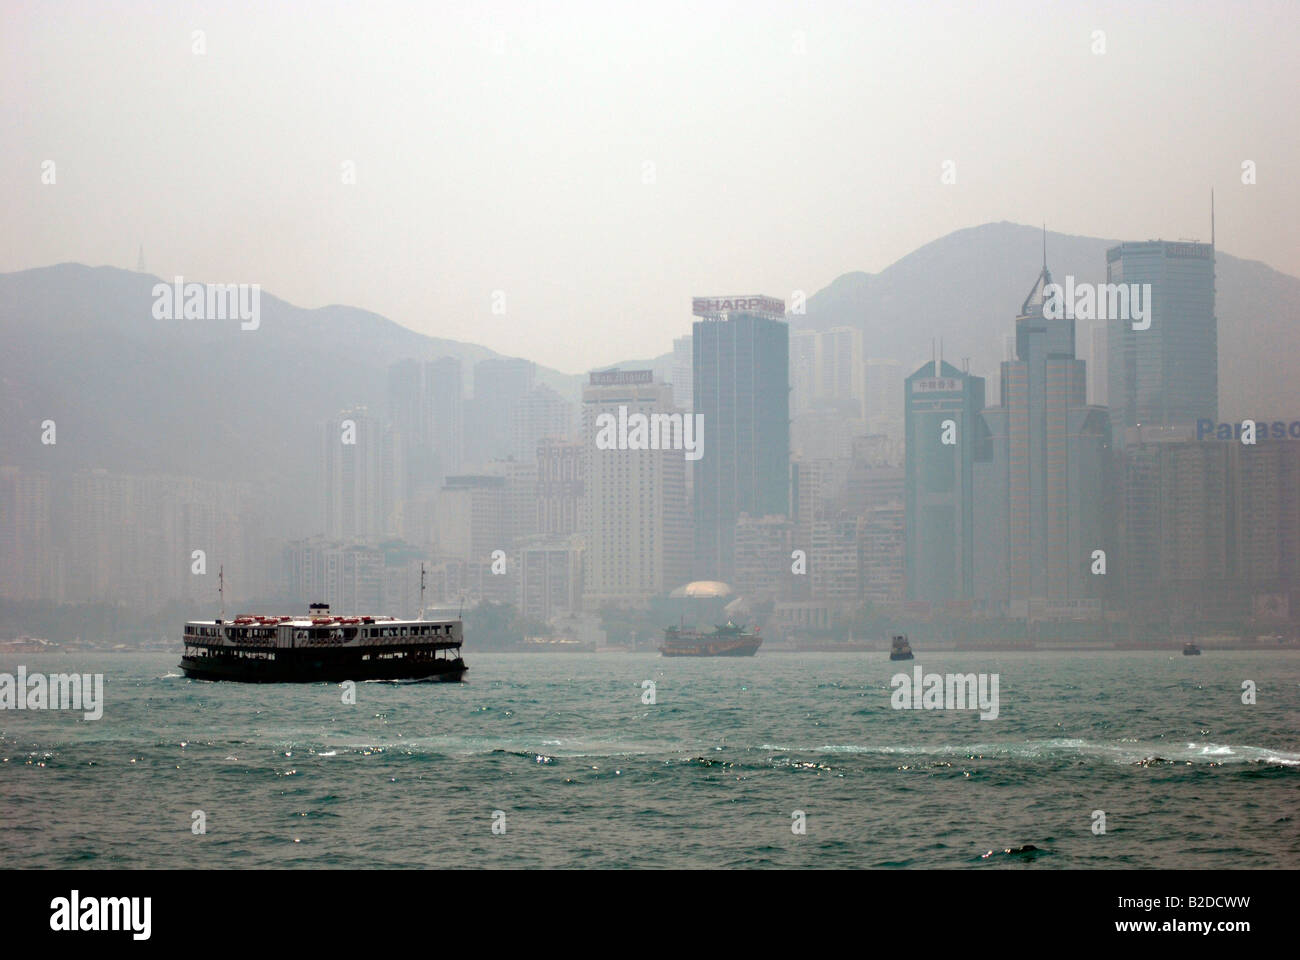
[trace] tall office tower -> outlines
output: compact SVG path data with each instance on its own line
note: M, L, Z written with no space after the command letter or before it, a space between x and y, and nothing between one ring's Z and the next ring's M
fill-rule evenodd
M303 604L317 600L327 602L337 613L370 614L385 610L382 593L385 561L383 553L377 549L358 545L346 545L317 538L287 543L282 551L282 590L289 597Z
M345 411L322 425L320 437L320 515L324 534L331 538L351 542L377 539L384 535L383 454L385 438L378 422L369 416L364 406Z
M52 532L53 487L49 475L24 473L16 467L0 467L0 597L18 600L56 599L55 554Z
M121 602L123 578L129 568L138 515L135 485L131 477L113 474L101 467L77 473L72 480L68 506L67 540L68 544L66 594L69 603L110 599Z
M735 525L741 513L757 516L789 514L789 329L784 319L784 301L768 297L755 296L736 298L696 298L692 307L698 318L693 331L694 413L703 416L702 458L694 462L695 578L727 581L733 574Z
M1108 505L1110 468L1110 426L1104 408L1086 405L1086 363L1075 358L1075 325L1072 317L1046 318L1043 309L1046 288L1053 282L1045 263L1016 320L1016 359L1002 363L1000 406L984 410L977 423L977 532L981 561L976 594L983 606L1027 617L1030 601L1062 601L1102 597L1105 579L1091 574L1093 550L1111 550Z
M866 366L863 351L863 336L859 329L851 327L836 327L821 333L819 391L822 399L847 412L851 410L857 416L865 417L866 406L865 387Z
M1109 404L1115 443L1123 445L1124 428L1139 426L1187 426L1202 418L1218 421L1217 321L1215 314L1215 252L1213 243L1123 242L1107 251L1107 279L1109 284L1150 284L1150 321L1147 329L1134 329L1135 320L1116 318L1107 320Z
M489 462L485 472L505 477L504 524L506 539L503 549L511 550L524 539L536 535L538 531L537 490L538 478L538 464L534 453L534 458L526 461L509 460Z
M607 603L639 603L674 589L687 579L691 541L685 489L685 452L661 441L652 450L633 440L634 417L662 417L681 426L688 415L676 409L670 384L654 382L652 370L591 372L582 400L583 485L584 607L594 610ZM612 439L608 427L610 422L619 425Z
M901 439L903 431L903 390L904 372L901 364L893 359L871 358L866 361L865 386L865 413L869 433L889 436L894 439Z
M905 380L905 437L906 595L909 600L943 603L966 600L973 596L974 558L973 470L974 454L979 439L978 416L984 407L985 381L940 360L925 364Z
M672 382L674 404L681 409L689 411L693 409L692 339L691 335L687 335L673 339Z
M571 438L574 430L574 406L551 387L541 383L515 401L511 414L513 456L517 461L535 462L539 441L545 438L566 440Z
M584 485L583 469L585 448L583 442L545 439L539 443L537 451L537 518L539 533L549 536L567 536L578 532L580 528Z
M849 609L860 596L858 521L851 517L839 516L813 522L811 548L808 557L808 576L813 600L840 605L844 609Z
M1232 439L1197 438L1175 428L1130 429L1121 457L1124 479L1122 500L1123 548L1119 582L1131 620L1140 622L1237 624L1250 618L1287 620L1300 611L1300 442L1270 438L1251 445Z
M517 606L520 616L545 621L581 609L582 589L582 551L575 537L552 538L538 536L529 539L518 547L515 557L517 576Z
M859 574L862 599L877 604L894 604L904 600L905 572L905 540L904 507L900 492L899 499L868 507L863 515L859 532Z
M852 457L848 465L842 496L834 505L837 510L862 515L871 508L903 500L905 473L902 454L902 442L878 435L854 438L852 448Z
M380 521L379 533L385 537L405 537L405 509L411 490L412 471L408 470L407 457L412 456L423 457L427 448L407 444L404 437L397 428L390 424L383 427L380 451L379 477Z
M738 521L736 531L736 566L734 592L749 602L779 602L792 600L794 582L799 578L792 572L791 555L794 548L794 525L787 517L779 515L755 518L743 514Z
M509 539L512 534L508 505L507 478L500 474L488 475L454 475L446 478L437 503L437 552L440 559L486 564L491 563L495 551L508 551Z
M477 465L492 459L504 459L513 453L512 411L515 403L534 387L535 367L531 361L515 358L494 357L476 364L474 370L474 397L467 410L465 438L466 460Z
M1104 323L1098 323L1091 328L1091 358L1088 370L1088 401L1090 405L1102 407L1107 406L1108 386L1108 366L1107 331Z
M841 498L847 484L850 462L846 460L794 457L791 462L790 517L794 525L794 546L807 552L811 547L813 524L817 521L830 518L832 505Z
M843 412L825 408L794 415L790 427L790 443L792 456L808 459L827 459L850 460L854 439L865 434L866 426L860 419L848 416Z
M395 432L403 469L400 479L402 497L410 496L421 478L431 471L430 459L432 454L427 430L428 424L424 400L424 388L421 363L408 358L390 366L387 375L388 399L387 414L389 423Z
M428 434L433 453L434 465L433 482L439 485L447 475L459 473L463 462L464 436L464 407L462 369L460 360L450 355L424 364L424 409L429 423Z
M796 417L804 413L812 411L819 399L819 377L821 368L820 349L822 340L818 332L813 330L791 330L789 336L790 369L789 374L791 393L791 415Z

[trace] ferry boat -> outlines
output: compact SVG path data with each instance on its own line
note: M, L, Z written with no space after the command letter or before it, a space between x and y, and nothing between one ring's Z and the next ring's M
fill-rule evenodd
M892 637L891 643L890 660L894 661L911 660L915 658L906 635L899 634Z
M389 616L335 616L326 603L312 603L306 615L271 616L241 615L227 621L224 616L224 574L222 570L223 613L220 619L187 621L184 632L184 651L179 667L189 678L246 682L332 682L374 680L460 681L468 668L459 654L464 638L461 618L427 619L422 615L412 621Z
M185 626L184 653L179 666L188 678L253 682L332 682L372 680L422 680L455 682L461 680L467 668L460 654L463 636L461 620L402 619L386 616L332 616L326 604L313 604L307 616L238 616L231 620L188 621Z
M1183 644L1182 654L1185 656L1199 656L1202 652L1195 642L1191 641L1188 641Z
M730 621L725 625L716 627L712 633L703 633L678 627L670 627L665 630L664 642L659 649L664 657L722 657L753 656L762 642L757 630L749 631Z

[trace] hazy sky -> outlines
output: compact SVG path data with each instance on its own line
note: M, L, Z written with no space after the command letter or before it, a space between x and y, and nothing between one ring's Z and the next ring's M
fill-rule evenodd
M134 267L141 241L150 273L208 281L253 283L302 307L344 303L372 309L420 332L474 342L571 372L626 358L660 354L689 329L692 294L813 292L848 270L876 271L950 230L1005 219L1087 236L1208 239L1208 191L1216 188L1219 248L1300 276L1297 91L1300 87L1300 4L1293 2L964 3L546 2L493 3L53 3L0 1L0 272L66 261ZM1256 163L1257 184L1241 184L1245 160ZM955 162L956 184L940 182L945 160ZM505 291L505 315L491 312L495 290ZM44 161L55 161L55 184L42 184ZM343 184L343 163L354 163L356 184ZM195 54L193 31L204 30L205 54ZM1093 53L1095 30L1104 31L1105 53Z

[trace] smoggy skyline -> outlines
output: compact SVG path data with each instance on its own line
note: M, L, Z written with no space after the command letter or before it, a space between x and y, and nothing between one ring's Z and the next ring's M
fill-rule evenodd
M519 3L428 9L419 3L151 6L109 10L94 4L7 3L0 12L0 132L6 144L0 193L6 216L0 272L71 261L134 268L140 243L151 274L254 284L307 308L341 302L373 310L424 334L474 342L568 372L665 350L668 338L689 332L692 294L814 292L848 270L876 271L949 231L990 221L1045 222L1054 232L1126 239L1209 239L1209 189L1215 189L1219 248L1300 276L1300 190L1287 165L1300 149L1288 95L1300 78L1290 47L1300 16L1292 4L965 5L660 4L642 11L574 3L539 12ZM1254 163L1255 184L1242 183L1244 163Z

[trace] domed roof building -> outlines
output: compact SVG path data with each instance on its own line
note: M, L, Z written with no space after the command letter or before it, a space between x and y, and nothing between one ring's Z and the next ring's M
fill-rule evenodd
M711 581L701 580L688 583L673 590L669 596L674 599L709 599L730 597L733 592L729 585L720 581Z

